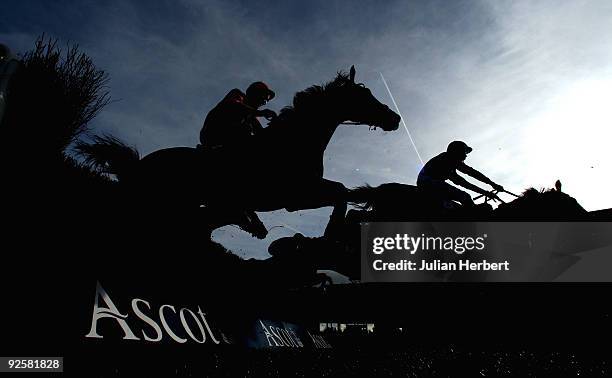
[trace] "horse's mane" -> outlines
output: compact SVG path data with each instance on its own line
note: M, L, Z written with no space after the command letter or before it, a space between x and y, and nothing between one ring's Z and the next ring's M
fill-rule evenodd
M521 193L520 197L510 202L500 205L497 209L505 214L509 211L528 211L535 212L538 216L541 211L543 215L558 214L562 211L566 214L580 215L586 213L586 210L572 197L557 188L545 189L538 190L532 187Z
M533 197L552 192L556 192L556 190L552 188L548 189L543 188L539 190L533 187L529 187L531 188L528 188L522 192L520 197Z
M315 106L321 103L328 95L333 90L341 87L350 81L348 74L342 71L339 71L335 79L321 85L314 85L296 93L293 99L292 104L281 109L278 116L269 122L269 127L283 126L287 124L292 124L296 114L309 114L309 111Z
M547 189L543 188L539 190L533 187L530 187L523 191L520 196L515 200L537 200L542 198L546 198L553 197L559 195L567 196L567 195L553 188Z

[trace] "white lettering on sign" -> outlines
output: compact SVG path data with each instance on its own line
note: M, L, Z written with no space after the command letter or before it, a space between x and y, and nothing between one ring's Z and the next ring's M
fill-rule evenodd
M288 329L283 326L283 328L278 327L270 325L266 326L262 320L258 320L266 338L269 347L273 346L272 344L273 342L275 347L285 347L300 348L304 347L302 342L292 329Z
M153 337L143 329L141 333L145 341L154 342L160 342L164 335L162 328L171 339L178 343L186 343L188 339L176 335L181 330L172 330L167 321L171 316L179 317L181 326L191 340L201 344L206 343L207 335L214 344L221 343L214 335L205 315L199 305L196 312L184 307L177 311L173 305L165 304L159 307L158 314L162 327L150 316L144 313L151 310L151 304L144 299L134 298L131 302L131 308L136 318L143 322L156 333ZM129 314L122 314L103 287L97 281L91 326L89 333L84 336L90 338L104 338L98 332L98 322L102 319L111 319L117 323L124 333L123 340L141 340L132 330L127 321ZM197 331L194 331L187 321L190 317L193 324L197 325Z

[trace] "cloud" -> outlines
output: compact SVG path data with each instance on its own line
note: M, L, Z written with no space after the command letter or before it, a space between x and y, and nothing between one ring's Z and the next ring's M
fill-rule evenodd
M392 105L378 74L383 72L424 160L441 152L452 139L463 139L475 148L467 162L516 192L528 186L550 186L560 176L565 190L590 209L611 207L606 192L612 158L604 154L612 115L604 109L602 98L611 94L606 85L612 77L610 39L612 32L612 3L607 1L539 2L522 1L504 2L474 1L387 2L361 1L264 2L180 0L147 4L136 2L59 2L33 1L12 6L0 5L0 38L19 52L30 48L35 36L43 32L79 43L110 76L111 93L118 101L109 106L94 123L97 130L111 132L145 152L176 145L195 145L205 114L233 87L245 88L252 80L266 80L276 91L277 97L270 105L275 111L290 103L294 92L331 79L337 70L357 65L357 79L364 82L382 102ZM352 186L397 181L413 183L421 166L403 129L389 133L341 125L325 154L326 177ZM291 214L281 211L261 215L269 227L283 223L313 236L321 235L331 209L325 209ZM265 257L268 242L289 229L275 228L270 239L260 242L233 228L226 228L214 234L230 248L243 249L246 256Z

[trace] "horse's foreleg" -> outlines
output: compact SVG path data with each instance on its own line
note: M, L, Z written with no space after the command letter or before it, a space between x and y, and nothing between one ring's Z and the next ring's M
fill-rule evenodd
M268 232L264 224L257 215L255 211L248 210L243 212L243 217L245 220L245 222L238 225L242 228L242 229L250 233L254 236L259 239L263 239L267 236Z
M266 238L268 232L265 226L255 212L250 210L244 210L231 207L211 207L202 209L204 216L204 225L202 233L209 238L211 234L215 229L228 225L236 225L243 230L260 239Z
M286 210L291 212L299 210L314 209L329 206L334 206L342 202L346 203L346 198L349 190L341 183L324 179L320 179L315 181L302 183L293 186L292 197L290 202L285 206Z
M299 199L285 208L289 211L317 208L328 206L333 206L333 210L323 236L332 239L337 239L342 235L344 226L347 204L348 189L341 183L329 180L323 179L299 187L299 192L295 194Z
M343 235L344 231L345 220L347 208L347 202L339 202L334 205L333 210L329 218L329 220L324 232L324 237L330 239L339 239Z

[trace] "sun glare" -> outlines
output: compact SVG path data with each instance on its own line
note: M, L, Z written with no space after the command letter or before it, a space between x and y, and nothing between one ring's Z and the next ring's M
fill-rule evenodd
M612 79L606 80L587 80L574 83L544 106L542 113L536 115L525 129L522 148L528 164L525 168L525 181L550 188L556 179L561 179L565 191L574 197L589 210L612 207L612 202L609 198L609 186L612 182L610 174L612 167L612 156L610 152L610 138L612 134L612 107L609 102L612 97Z

